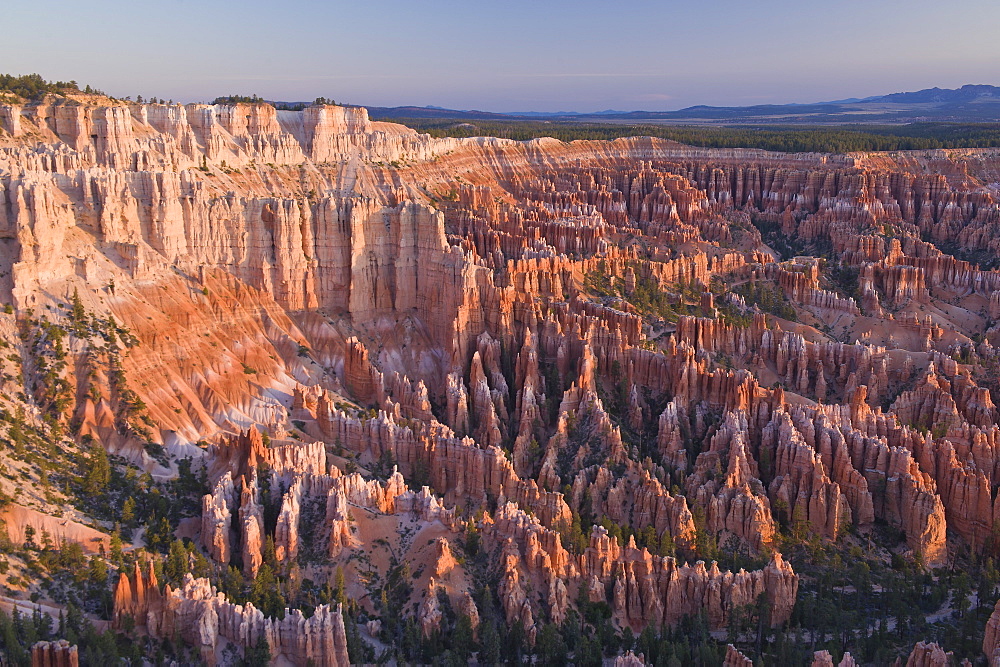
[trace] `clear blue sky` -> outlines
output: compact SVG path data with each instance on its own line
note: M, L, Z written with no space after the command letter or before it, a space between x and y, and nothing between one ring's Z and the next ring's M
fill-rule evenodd
M630 2L583 0L384 0L264 2L260 0L34 0L8 4L3 10L0 73L39 73L48 78L89 83L115 96L157 96L182 101L210 100L218 95L255 93L269 99L310 100L321 95L348 103L388 106L410 104L499 111L530 110L675 109L696 104L733 105L817 101L973 83L1000 84L1000 3L995 0L743 0L637 0Z

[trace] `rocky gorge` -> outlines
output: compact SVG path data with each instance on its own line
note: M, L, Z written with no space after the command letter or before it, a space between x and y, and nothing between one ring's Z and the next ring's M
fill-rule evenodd
M989 149L838 155L695 148L652 138L582 141L430 138L400 125L371 121L365 109L326 105L282 112L267 104L171 105L49 98L40 104L0 105L0 268L4 457L7 533L26 544L25 525L110 564L106 608L87 611L110 632L170 646L173 657L223 665L264 655L274 664L338 665L379 659L505 661L563 653L582 665L603 657L687 664L858 664L899 658L917 666L996 657L997 526L1000 521L1000 424L993 391L1000 391L1000 274L969 259L1000 247L1000 151ZM815 624L836 600L865 612L864 625ZM77 664L78 652L53 641L31 652L36 664ZM898 579L932 608L915 617L889 602ZM24 430L37 434L73 474L24 453ZM705 637L700 658L674 640L694 627ZM817 571L864 565L838 584ZM963 631L978 642L975 655L947 640ZM30 552L9 555L15 574L29 571ZM65 607L67 596L37 589L37 600ZM8 580L8 603L33 591ZM941 608L953 629L929 622Z

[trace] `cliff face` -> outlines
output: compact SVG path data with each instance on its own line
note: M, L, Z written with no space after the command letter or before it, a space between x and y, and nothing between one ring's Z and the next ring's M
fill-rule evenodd
M267 618L249 602L246 606L233 605L205 579L196 579L187 574L182 586L173 591L168 584L161 592L151 566L147 573L137 566L133 575L121 575L116 585L114 599L114 627L122 627L126 616L137 626L144 626L151 636L159 638L179 636L199 650L202 659L209 664L215 665L220 637L245 649L255 646L263 636L274 660L282 656L294 664L312 664L333 666L350 664L347 654L344 624L341 612L321 605L308 620L297 610L287 611L282 620ZM42 664L71 664L54 662Z
M1000 602L998 602L986 625L983 646L983 651L989 664L993 666L1000 664Z
M38 641L31 648L31 667L79 667L79 654L77 645L71 645L65 640L57 641Z
M267 618L251 604L241 606L230 603L204 579L194 579L189 573L182 586L176 590L166 589L161 617L152 619L148 629L154 637L170 637L176 634L198 649L207 664L216 664L216 650L221 638L245 649L256 645L264 637L274 661L282 657L294 664L312 664L336 667L350 664L342 612L322 604L307 620L299 610L290 610L282 620Z
M427 559L407 599L426 637L450 630L445 597L471 619L483 617L455 537L462 530L479 535L499 566L498 601L507 623L521 622L530 643L547 622L565 620L581 599L607 604L617 629L669 626L703 611L713 629L726 628L734 610L767 598L772 625L789 620L801 581L775 547L787 539L837 543L882 521L902 531L901 543L886 545L935 567L966 546L982 549L1000 517L1000 434L992 374L1000 336L988 319L1000 311L1000 274L945 253L943 249L1000 250L996 193L983 185L1000 163L995 151L937 156L827 156L696 149L651 139L581 142L436 139L368 118L365 110L321 105L287 113L265 106L47 104L0 108L0 295L23 323L29 315L100 322L103 341L73 332L68 363L53 372L69 388L56 421L164 477L172 470L146 453L162 444L168 457L190 456L207 471L197 542L212 561L255 577L270 557L285 576L308 563L347 569L348 588L368 580L356 563L384 543L414 559ZM210 659L223 639L245 649L264 636L273 653L296 663L337 664L347 661L344 616L328 606L307 619L293 609L280 620L228 601L204 579L164 592L145 568L116 584L115 623L127 615L158 637L178 633ZM713 544L761 561L753 571L727 572L703 557ZM39 409L42 390L30 388L24 400ZM11 373L2 388L12 395L23 391Z
M541 580L543 590L548 590L549 613L560 615L565 609L566 590L586 591L590 601L609 603L614 621L622 628L629 627L638 632L647 626L673 626L683 617L705 611L712 628L725 628L731 610L754 601L762 594L766 594L771 605L771 623L777 625L785 622L791 614L799 579L777 553L765 569L749 572L721 572L714 562L708 568L701 560L692 566L652 555L645 549L638 549L632 540L622 549L604 528L594 527L586 550L575 556L563 548L559 535L546 529L510 502L499 510L494 522L486 530L486 535L503 553L504 574L499 591L509 623L529 619L537 615L523 590Z

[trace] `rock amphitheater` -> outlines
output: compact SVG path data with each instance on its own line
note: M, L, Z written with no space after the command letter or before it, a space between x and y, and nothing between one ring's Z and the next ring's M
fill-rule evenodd
M479 643L488 618L517 631L527 652L551 640L545 629L595 614L622 639L616 664L642 664L630 639L699 618L720 644L726 665L750 665L759 645L732 627L759 604L761 633L789 631L808 582L789 550L862 548L867 557L898 560L936 580L1000 548L1000 429L993 391L1000 389L1000 274L973 261L1000 252L1000 149L835 155L696 148L649 138L597 141L434 139L399 125L371 121L363 108L136 104L58 101L0 108L0 288L4 415L21 414L68 451L98 444L113 463L167 485L183 460L204 480L194 509L169 529L208 565L167 582L160 549L125 540L125 566L110 575L114 606L92 619L125 635L173 642L207 664L226 664L261 646L274 664L340 665L392 655L404 626L444 644L465 624ZM53 534L103 556L117 521L59 509L38 491L14 492L32 472L2 480L8 535ZM224 591L222 575L257 581L265 567L289 608L276 615ZM898 656L909 665L952 665L959 659L928 637ZM31 649L33 665L76 665L83 652L53 640ZM45 321L67 329L55 364L26 331ZM404 563L409 579L394 622L378 596ZM1000 665L1000 610L984 626L981 660ZM337 588L340 596L307 605L295 596L305 582ZM812 665L855 665L849 640L835 654L817 647ZM113 325L110 337L83 335L79 314ZM34 608L8 588L2 604Z

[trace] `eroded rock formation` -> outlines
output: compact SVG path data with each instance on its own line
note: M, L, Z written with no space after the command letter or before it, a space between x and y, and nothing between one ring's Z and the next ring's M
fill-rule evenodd
M533 643L540 619L565 620L580 597L608 604L618 629L668 626L703 611L714 628L725 627L732 610L767 596L773 625L789 619L800 581L775 547L780 536L836 542L881 520L901 530L899 548L929 567L948 562L948 533L971 549L984 548L1000 518L1000 428L990 368L999 361L1000 273L946 253L960 247L971 257L1000 250L996 150L824 156L692 148L648 138L585 142L432 139L397 125L371 122L364 109L319 105L282 113L267 105L66 104L49 101L0 108L0 236L7 241L0 268L0 297L23 322L29 310L58 319L69 301L91 314L101 334L70 333L57 376L68 387L58 423L165 478L183 456L207 474L198 542L212 561L258 575L271 539L278 568L290 573L307 555L350 570L350 557L380 541L403 553L419 548L388 539L420 530L428 561L413 598L424 636L447 630L441 595L477 624L480 616L452 532L477 530L499 565L499 597L507 623L519 622ZM116 584L114 625L130 617L154 636L180 635L212 662L221 638L245 649L264 636L273 653L297 664L347 663L342 612L321 605L309 619L292 609L281 621L227 601L203 579L161 593L148 564ZM698 558L707 541L771 556L760 570L727 572ZM912 664L937 664L939 647L919 644ZM983 649L993 659L997 632L991 619ZM37 413L44 390L31 387L24 398ZM14 322L2 335L23 347ZM4 378L4 395L25 389ZM733 648L726 664L745 664Z
M341 610L322 605L307 619L298 609L287 611L282 620L268 618L251 604L241 606L230 603L204 579L194 579L189 573L180 588L172 591L168 586L163 596L163 607L160 616L151 617L147 628L154 637L170 637L177 633L186 641L199 649L203 660L210 664L215 664L215 650L221 638L244 648L255 646L261 637L265 638L273 660L282 656L293 664L313 664L334 667L350 664L347 652L347 643Z
M56 641L38 641L31 648L31 667L79 667L78 647L64 640Z

